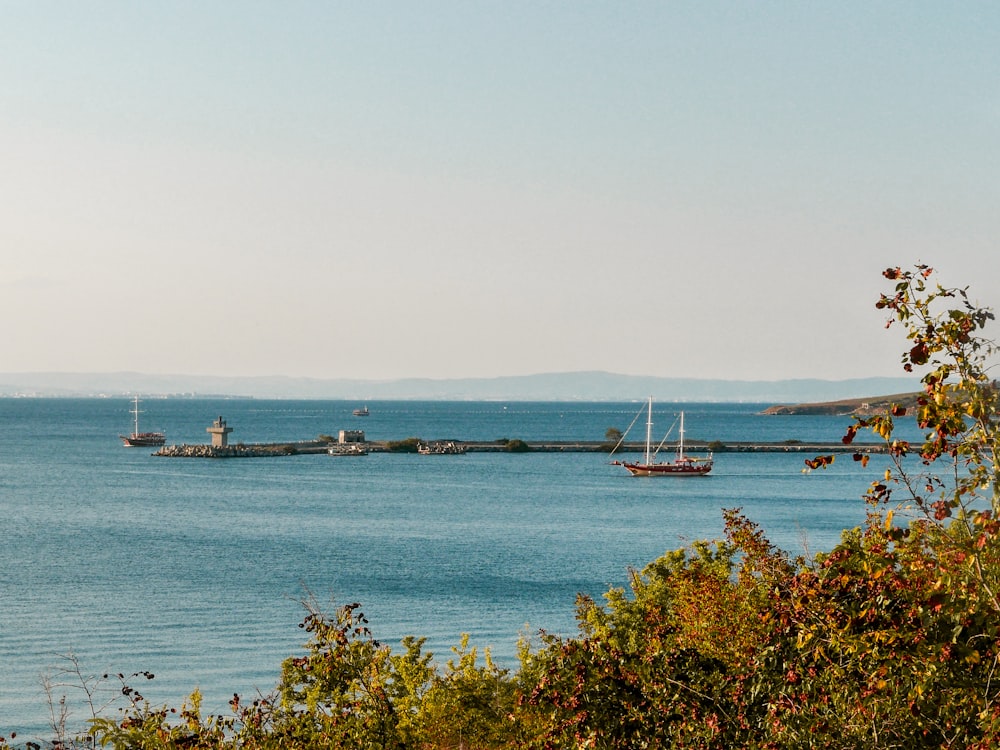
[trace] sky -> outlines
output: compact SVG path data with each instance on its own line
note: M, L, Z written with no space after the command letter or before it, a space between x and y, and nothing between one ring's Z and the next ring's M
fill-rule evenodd
M968 286L975 302L1000 305L1000 5L992 2L610 2L522 0L405 2L6 0L0 6L0 310L4 324L0 372L114 372L378 379L480 377L597 370L636 375L754 380L899 376L904 339L875 308L885 267L931 264L945 286Z

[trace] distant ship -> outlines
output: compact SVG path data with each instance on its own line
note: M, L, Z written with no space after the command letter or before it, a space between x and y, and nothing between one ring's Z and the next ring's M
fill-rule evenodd
M659 462L656 459L659 447L654 450L652 446L652 396L648 402L646 439L644 458L641 462L613 461L611 465L621 465L633 476L653 477L660 476L703 476L709 473L714 465L711 452L707 459L692 458L684 454L684 411L680 412L680 428L677 455L673 461ZM619 447L624 440L624 434L619 442ZM633 421L634 425L642 410Z
M363 406L365 407L354 409L353 411L353 415L359 417L365 417L369 416L369 411L367 406Z
M122 440L125 447L148 447L163 446L166 441L164 432L140 432L139 427L139 415L140 413L138 396L134 396L133 407L130 411L134 417L134 429L132 433L128 435L118 435Z

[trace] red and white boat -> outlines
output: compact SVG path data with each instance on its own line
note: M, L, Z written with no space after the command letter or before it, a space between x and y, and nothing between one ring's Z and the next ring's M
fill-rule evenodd
M119 435L125 447L148 447L163 446L166 441L164 432L140 432L138 417L140 413L138 395L134 397L133 407L130 411L134 417L134 429L132 433L128 435Z
M612 465L622 465L632 476L703 476L710 472L714 463L711 452L707 458L692 458L684 454L684 411L680 412L679 418L680 426L676 458L672 461L657 461L657 455L670 432L654 450L652 444L652 397L649 397L647 411L647 429L644 458L641 462L613 461ZM641 409L633 422L633 426L641 413ZM618 445L624 441L624 434Z

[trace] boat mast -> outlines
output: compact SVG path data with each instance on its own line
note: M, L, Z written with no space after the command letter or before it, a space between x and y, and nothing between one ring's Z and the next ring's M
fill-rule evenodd
M138 406L139 402L138 395L134 395L134 404L132 412L134 416L134 434L138 435L139 431L138 420L139 412L139 408Z
M684 412L681 410L680 415L679 442L678 453L678 460L683 461L684 457Z
M647 430L645 452L645 464L651 464L651 452L652 420L652 396L650 396L648 404Z

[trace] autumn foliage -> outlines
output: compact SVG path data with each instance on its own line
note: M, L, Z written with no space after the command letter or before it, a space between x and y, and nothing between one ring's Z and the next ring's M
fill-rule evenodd
M898 407L848 426L844 440L850 444L859 431L870 431L885 441L889 464L868 488L869 515L863 527L845 531L836 548L809 558L793 558L770 544L763 531L737 509L724 510L725 537L669 552L632 575L628 589L608 591L602 603L582 596L577 602L578 632L571 638L540 634L535 644L523 643L519 670L507 671L462 641L444 667L435 667L419 639L408 639L396 651L376 641L356 603L327 615L311 604L302 627L309 636L303 654L285 660L276 694L248 702L234 695L229 717L202 716L197 693L181 710L167 711L133 699L121 716L95 718L89 736L110 747L355 748L984 748L1000 746L1000 503L997 492L997 389L987 374L995 345L981 333L993 314L971 303L965 290L933 286L931 269L921 265L910 271L889 268L884 274L893 286L877 303L909 335L904 370L927 369L915 416ZM925 437L919 446L894 438L895 420L915 417ZM821 455L807 463L820 471L835 458Z

